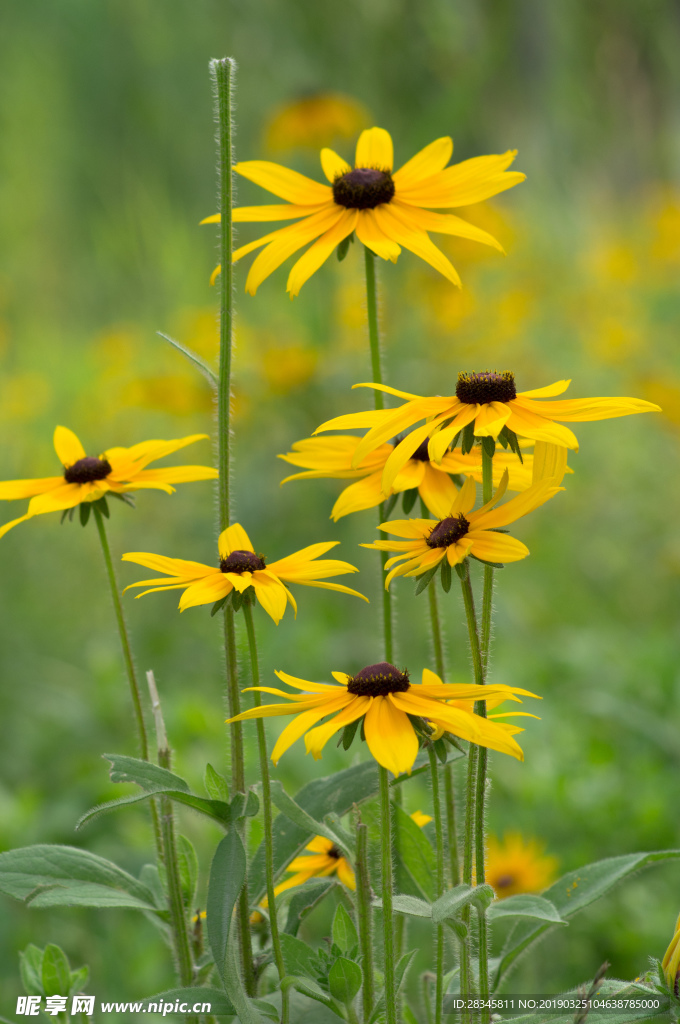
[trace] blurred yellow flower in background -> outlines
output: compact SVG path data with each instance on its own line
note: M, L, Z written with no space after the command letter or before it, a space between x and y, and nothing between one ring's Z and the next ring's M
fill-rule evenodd
M0 483L0 500L31 498L27 514L0 527L0 538L18 524L40 514L74 508L82 502L95 502L107 494L120 495L139 489L159 489L172 494L175 489L171 484L217 478L217 470L212 467L190 465L147 470L147 465L209 435L197 434L173 441L154 440L140 443L130 448L117 447L108 449L98 457L88 456L80 441L72 431L62 426L57 426L54 433L54 445L56 453L63 466L63 475L37 479L7 481Z
M311 856L304 854L294 859L285 870L293 873L292 877L277 885L274 891L276 895L290 888L303 884L313 877L325 877L337 873L339 879L348 889L355 890L356 886L355 875L351 866L340 850L328 838L317 836L306 845L305 849ZM267 906L266 898L261 905Z
M301 97L277 107L269 119L265 129L265 145L271 152L282 152L298 148L318 149L331 143L335 140L353 138L371 122L369 112L358 100L346 94L321 92Z
M421 811L418 810L410 814L411 819L421 828L433 820L432 816L428 815Z
M358 239L380 258L396 261L403 247L419 256L456 285L461 283L457 272L444 253L431 242L429 231L462 237L504 250L492 235L457 216L432 212L432 208L454 208L477 203L524 181L525 174L507 171L517 151L472 159L447 167L454 148L450 137L440 138L423 149L397 171L393 171L393 143L388 131L375 127L362 132L357 143L354 169L329 147L321 150L321 164L329 185L324 185L280 165L259 160L237 163L234 170L286 201L288 205L241 207L234 209L234 222L297 220L295 224L277 230L235 250L234 261L259 248L265 247L252 263L246 283L246 291L254 295L261 282L304 245L314 243L293 266L288 278L287 289L293 298L310 276L322 265L340 243L355 231ZM201 223L216 223L221 219L219 214L207 218Z
M502 842L492 835L488 837L485 867L485 881L495 889L498 899L521 893L540 893L552 883L558 866L558 858L544 854L545 845L536 839L524 839L520 833L512 832L505 835Z
M680 995L678 984L680 976L680 915L676 922L673 938L664 955L662 962L662 966L668 987L676 996Z
M136 597L151 593L179 589L184 590L179 603L179 610L220 601L235 590L240 594L252 587L263 608L278 625L289 602L297 614L297 604L284 582L339 591L368 600L365 596L338 583L322 582L326 577L356 572L357 568L344 561L323 559L319 561L319 556L337 545L338 541L312 545L280 560L267 564L263 555L256 554L247 533L240 524L233 524L220 534L218 545L220 561L217 568L200 563L142 552L128 552L121 559L167 574L169 579L156 578L135 583L126 588L151 587Z

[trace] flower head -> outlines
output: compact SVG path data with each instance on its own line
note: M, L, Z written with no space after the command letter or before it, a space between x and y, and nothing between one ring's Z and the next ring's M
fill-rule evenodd
M54 433L54 448L63 468L62 475L45 478L0 482L0 499L9 500L31 497L27 514L0 527L0 538L19 523L39 514L74 508L81 503L97 501L108 494L121 495L139 489L160 489L172 494L175 489L171 484L216 478L218 474L214 468L203 466L182 466L154 469L146 469L150 463L208 436L203 434L197 434L173 441L153 440L140 443L129 448L117 447L108 449L98 456L88 456L81 442L70 429L58 425Z
M322 184L280 165L265 161L251 161L235 164L235 171L286 201L287 205L243 207L234 210L234 221L296 221L236 250L234 261L257 249L265 247L254 261L247 278L246 291L254 295L260 283L303 246L313 243L292 267L286 288L293 297L343 240L355 232L359 240L378 256L395 262L403 246L426 261L458 287L461 278L445 255L430 241L429 231L455 235L503 249L491 235L455 215L432 212L436 208L455 208L480 202L523 181L526 175L507 171L517 152L475 158L447 167L454 148L451 138L440 138L423 149L397 171L393 170L393 143L388 131L375 127L363 131L358 139L354 168L330 148L321 149L321 166L329 184ZM220 214L208 218L202 223L219 222Z
M400 552L384 564L390 570L385 581L386 590L395 576L417 576L435 567L446 558L450 566L457 565L470 555L482 561L497 564L521 560L529 554L529 550L522 542L497 530L515 521L546 502L563 488L557 486L554 477L542 480L499 507L495 507L502 497L507 485L506 474L492 500L474 512L470 512L475 502L476 485L472 478L468 477L445 518L438 521L424 519L392 520L380 525L380 529L405 540L378 540L362 547Z
M539 893L549 886L553 881L558 862L556 857L544 854L544 844L535 839L526 840L517 832L505 834L502 842L493 836L488 839L485 867L485 879L496 891L498 899L521 893Z
M325 578L358 571L353 565L343 561L317 558L340 542L331 542L312 545L275 562L267 563L263 555L256 554L249 538L242 526L234 524L220 534L218 543L219 561L218 567L141 552L125 553L123 559L167 574L168 579L157 578L132 584L128 587L151 587L137 597L153 592L180 589L184 591L179 602L180 612L189 607L217 602L228 596L234 590L240 594L251 588L265 610L277 624L284 614L288 601L297 613L296 601L286 586L286 582L344 592L368 600L362 594L336 583L322 582Z
M662 962L662 968L670 991L676 996L680 996L679 984L680 980L680 915L676 923L673 937L664 955Z
M392 409L372 410L340 416L323 423L315 432L361 428L369 428L354 452L352 463L354 469L370 454L386 442L422 420L427 421L401 438L385 464L382 483L383 490L388 491L398 474L421 444L427 443L429 458L439 464L459 434L467 428L475 438L491 437L507 444L508 432L520 437L578 450L578 439L562 422L598 420L660 410L659 406L644 400L618 397L563 400L550 402L536 400L561 395L571 383L567 380L522 393L516 391L514 373L460 373L455 395L423 397L374 383L354 385L383 391L407 400L400 406Z
M263 705L244 712L229 721L286 715L296 716L283 731L275 744L271 757L275 764L289 747L304 734L307 752L319 759L328 740L344 727L362 719L363 732L371 754L379 764L395 774L410 772L419 749L419 740L410 717L421 718L465 740L503 752L523 761L523 753L512 735L522 730L514 726L493 722L466 709L450 705L446 701L479 699L480 691L477 685L444 684L434 672L424 668L420 684L411 683L409 673L385 662L365 667L353 677L341 672L331 673L339 685L310 682L279 671L275 674L284 682L303 693L296 694L265 687L251 688L286 698L291 703ZM499 684L484 687L484 695L491 698L502 693L505 699L519 700L517 695L536 696L528 691Z
M354 137L370 120L367 110L353 97L338 93L315 93L287 103L277 108L269 120L266 129L266 143L269 150L281 152L299 147L317 149L334 139Z
M286 477L281 483L296 480L325 477L356 480L344 489L333 507L330 517L336 520L350 513L378 506L390 495L415 489L430 511L439 516L445 516L456 498L458 488L451 477L469 475L482 483L482 458L480 448L475 448L464 456L459 448L447 451L439 464L429 458L427 441L423 442L397 474L387 492L383 491L382 480L385 466L400 439L381 445L369 454L355 467L353 463L356 450L362 439L352 435L337 435L329 437L313 437L294 443L292 451L278 457L293 465L303 467L307 471ZM493 482L498 485L505 469L509 472L508 489L518 491L528 488L532 481L533 455L524 453L522 462L513 452L498 452L493 461Z
M411 819L415 822L418 827L422 828L431 821L433 820L432 816L428 815L421 811L418 810L410 814Z
M313 877L325 877L337 873L339 879L348 889L355 890L356 884L354 871L342 852L327 838L321 836L317 836L309 842L305 848L312 856L302 855L295 858L285 870L293 873L291 877L278 885L274 891L276 895L290 888L303 884ZM262 905L267 906L266 899Z

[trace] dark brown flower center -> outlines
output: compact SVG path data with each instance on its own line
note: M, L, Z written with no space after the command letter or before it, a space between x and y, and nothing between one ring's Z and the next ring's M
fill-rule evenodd
M515 877L509 874L506 874L499 876L495 883L494 888L498 889L502 889L507 888L513 885L515 881Z
M343 855L342 853L336 845L333 845L327 852L326 856L331 858L337 860L341 859Z
M410 686L409 677L407 671L401 672L390 663L382 662L364 668L348 681L347 688L349 693L360 696L385 696L390 693L407 691Z
M469 530L469 522L461 513L456 516L448 517L440 521L433 529L426 539L426 544L431 548L445 548L453 544L467 534Z
M357 168L335 178L332 187L334 201L341 206L351 209L372 209L382 204L389 203L395 194L395 187L390 171L368 168Z
M67 483L71 483L82 484L101 480L108 476L112 470L110 463L106 459L102 459L95 457L85 457L78 460L72 465L64 468L64 478Z
M250 551L237 549L231 552L227 558L220 561L220 571L223 573L236 573L253 572L257 570L261 570L265 568L265 558Z
M456 395L461 402L468 404L484 404L494 402L507 402L516 398L516 391L514 373L507 371L501 373L487 371L478 373L460 373L456 389Z

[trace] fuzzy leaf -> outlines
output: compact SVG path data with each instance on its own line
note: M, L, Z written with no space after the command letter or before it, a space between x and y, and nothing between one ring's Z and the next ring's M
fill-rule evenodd
M177 856L182 892L186 906L191 907L194 901L197 885L199 868L197 855L191 841L185 836L181 834L177 838Z
M45 948L42 963L42 983L44 994L50 996L62 995L69 992L71 977L70 968L67 957L60 947L54 944L48 944Z
M272 803L288 818L299 827L308 829L311 833L323 836L344 851L351 853L347 848L346 841L323 822L317 820L301 807L286 793L280 780L271 780L271 795Z
M440 568L439 564L438 564L416 578L415 596L417 596L425 590L439 570Z
M487 885L472 886L461 884L449 890L432 905L432 920L438 923L450 918L456 918L465 906L472 903L488 904L495 896L493 889Z
M208 939L217 969L223 980L226 972L227 950L233 910L244 882L246 867L246 859L242 841L233 828L220 842L217 848L211 865L206 910Z
M283 932L280 937L282 952L287 975L305 975L315 980L319 972L318 960L314 952L308 945L287 932Z
M296 937L301 922L322 899L334 888L336 883L326 879L320 881L310 882L296 888L288 906L288 915L284 931Z
M431 900L434 895L434 879L436 875L436 856L428 837L423 831L401 807L395 805L393 809L395 858L397 869L397 884L401 892L408 892ZM405 885L403 883L402 873L408 877Z
M19 953L20 963L20 976L23 987L27 995L44 995L42 984L42 974L43 950L30 943L25 949Z
M332 996L339 1001L345 1004L350 1004L360 989L362 982L362 971L358 964L348 958L340 956L336 959L328 975L329 988Z
M333 942L342 951L346 953L352 950L358 943L358 936L355 926L343 904L339 902L334 917L332 927L332 938Z
M207 762L204 777L204 784L206 792L210 799L229 803L229 794L227 782L223 776L215 770L211 764Z
M399 894L393 895L393 911L399 913L409 916L423 917L428 918L432 918L432 908L431 904L414 896ZM383 904L383 900L379 897L372 900L372 905L378 908L382 908Z
M489 920L495 920L514 917L534 918L558 924L566 924L554 904L542 896L529 894L519 894L496 901L489 906L488 913Z

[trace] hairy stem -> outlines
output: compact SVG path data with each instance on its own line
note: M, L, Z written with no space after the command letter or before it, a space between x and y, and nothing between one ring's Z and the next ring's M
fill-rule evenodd
M395 959L393 913L393 891L392 834L391 811L388 774L386 769L379 765L381 820L381 846L383 925L385 1000L386 1008L386 1024L396 1024L397 1019L396 1006Z
M265 875L273 954L280 982L282 982L286 974L278 926L274 888L273 839L273 828L268 754L263 720L259 717L256 722L262 792L265 856ZM243 611L247 632L253 688L261 686L255 629L250 601L246 600L243 605ZM281 1024L289 1024L289 988L282 986L281 991L282 1004ZM260 706L261 702L259 691L255 690L254 695L255 706Z
M433 812L435 827L437 866L435 897L439 898L444 892L444 842L440 790L437 757L431 744L428 748L432 788ZM444 941L444 926L442 922L435 926L436 939L435 962L436 979L435 998L435 1024L441 1024L443 1012Z
M358 918L360 947L362 955L362 971L363 975L362 996L363 1020L368 1021L373 1011L374 997L373 938L372 934L373 924L373 917L371 905L371 889L368 868L368 826L361 822L359 811L356 809L356 872L357 914Z

